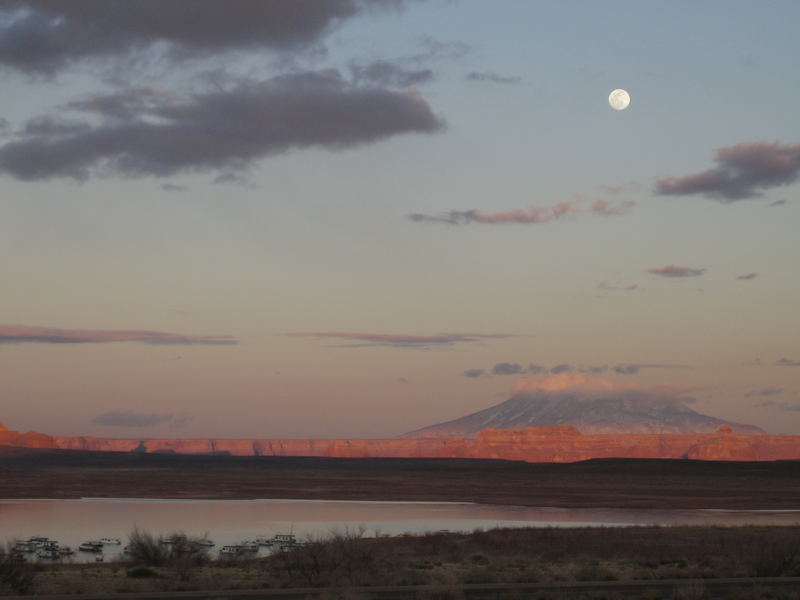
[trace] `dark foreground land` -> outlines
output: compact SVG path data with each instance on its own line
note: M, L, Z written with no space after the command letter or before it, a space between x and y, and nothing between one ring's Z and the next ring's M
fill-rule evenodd
M30 594L94 598L131 594L136 598L249 598L396 599L445 600L465 598L518 599L569 599L666 598L690 600L702 598L800 600L800 526L794 527L653 527L549 529L497 529L466 534L448 533L394 537L363 537L360 532L346 532L310 541L304 546L262 558L209 561L200 554L190 557L157 552L165 546L154 539L126 563L25 566L32 576L20 590L4 584L0 558L0 595L24 591Z
M250 457L112 453L0 447L0 498L158 497L165 498L244 499L263 498L436 501L468 501L492 504L575 507L769 509L800 509L800 461L752 462L729 462L658 459L598 459L575 463L540 463L471 459L369 459L278 457Z

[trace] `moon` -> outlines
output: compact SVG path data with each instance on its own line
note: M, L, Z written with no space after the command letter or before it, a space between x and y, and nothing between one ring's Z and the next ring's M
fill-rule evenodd
M625 89L615 89L609 94L608 101L610 105L613 109L618 111L626 109L630 103L630 95Z

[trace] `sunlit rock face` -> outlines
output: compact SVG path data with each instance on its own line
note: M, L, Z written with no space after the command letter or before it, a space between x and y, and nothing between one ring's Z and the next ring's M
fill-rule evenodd
M473 437L485 429L513 429L572 425L585 434L692 433L710 433L725 425L730 425L736 433L751 434L764 434L763 429L750 425L733 423L695 411L686 404L692 400L680 390L664 387L648 389L634 384L621 384L605 379L565 373L538 379L522 380L518 382L513 396L502 403L463 417L410 432L400 437L407 438L434 438L454 436Z
M724 426L712 433L672 434L583 434L575 426L555 426L514 429L484 429L473 438L458 437L414 439L328 440L232 439L113 439L85 436L51 436L34 432L22 434L5 428L0 431L0 446L140 453L219 454L243 456L299 456L345 458L391 457L406 458L470 458L516 460L532 462L573 462L597 458L685 458L701 460L738 461L758 461L800 459L800 436L779 436L736 434L733 426Z

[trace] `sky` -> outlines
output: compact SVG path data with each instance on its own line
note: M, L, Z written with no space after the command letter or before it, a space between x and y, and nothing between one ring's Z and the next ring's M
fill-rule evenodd
M3 0L0 4L0 422L14 430L108 437L382 438L484 409L537 382L602 380L603 389L648 388L679 396L701 412L781 434L800 434L800 243L796 232L800 217L800 4L793 0L748 1L296 0ZM630 92L630 107L613 111L607 97L617 87Z

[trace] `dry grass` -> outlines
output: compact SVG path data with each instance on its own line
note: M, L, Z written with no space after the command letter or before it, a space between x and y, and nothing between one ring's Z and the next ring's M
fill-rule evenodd
M444 533L416 536L369 538L361 530L334 534L323 539L310 540L304 547L263 558L196 564L187 574L177 565L168 562L154 567L126 563L57 565L38 568L30 591L37 594L90 594L195 590L313 587L347 588L376 585L439 585L456 587L465 583L489 583L602 581L648 579L706 579L736 577L800 575L800 527L635 527L627 528L523 529L499 529L466 534ZM676 590L674 599L704 598L703 586L697 584Z

